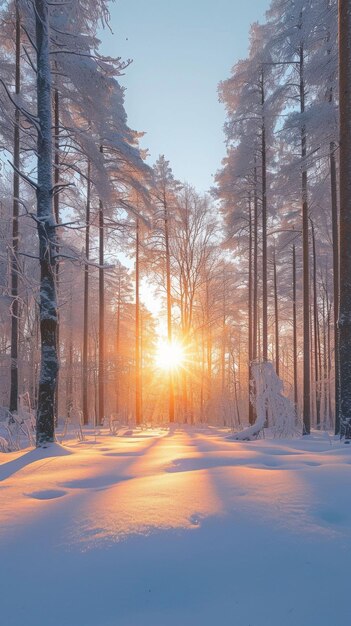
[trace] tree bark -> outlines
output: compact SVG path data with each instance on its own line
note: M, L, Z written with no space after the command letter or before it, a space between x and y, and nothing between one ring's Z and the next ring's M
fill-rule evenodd
M19 226L18 222L19 214L19 193L20 177L18 173L20 165L20 112L16 106L15 111L14 142L13 159L15 168L13 176L13 207L12 230L12 248L11 271L11 295L12 299L11 312L11 358L10 381L10 396L9 407L10 413L15 413L18 409L18 350L19 326L18 274L19 272L18 260L19 238ZM21 31L20 20L20 16L17 3L16 4L16 39L15 44L16 50L15 57L15 90L16 96L19 96L21 87L20 64Z
M331 194L332 224L333 258L333 268L334 314L334 352L335 374L335 435L340 434L340 424L339 403L340 387L339 360L338 356L339 352L338 322L339 290L339 229L337 190L337 181L335 151L336 147L333 141L330 145L330 172Z
M135 417L136 425L140 425L141 421L141 396L140 373L140 298L139 291L140 285L139 250L139 218L136 221L136 267L135 290L136 309L135 312Z
M86 211L85 244L85 254L86 262L84 266L84 307L83 330L83 354L82 373L83 377L82 384L82 401L83 423L86 426L89 422L88 389L88 356L89 309L89 268L90 246L90 220L91 198L91 184L90 180L91 172L91 165L88 159L87 178L87 188Z
M340 247L340 284L338 329L339 327L339 357L340 379L340 404L339 408L340 422L340 433L349 441L351 434L351 248L350 244L351 238L351 9L350 0L339 0L339 92L340 132Z
M320 429L321 423L321 371L319 367L318 335L319 324L318 315L317 292L317 266L316 249L314 223L311 219L312 242L313 260L313 326L314 348L314 362L315 384L316 414L316 423L317 429Z
M105 312L104 279L104 213L102 201L100 199L99 204L99 365L98 388L98 424L103 425L105 401L104 395L105 393L105 382L104 378L105 372Z
M253 350L253 321L252 317L253 309L252 297L253 285L252 250L253 232L251 198L249 198L249 267L248 296L248 404L249 422L252 426L255 420L254 417L253 405L250 400L250 395L252 383L252 372ZM232 367L236 367L234 363Z
M121 276L119 276L118 285L118 296L117 309L116 332L116 374L115 389L116 393L115 398L115 404L116 416L118 420L118 418L120 407L120 391L119 378L120 374L119 370L120 362L120 330L121 308Z
M207 357L207 401L209 402L211 399L212 373L212 333L210 312L209 293L209 282L207 279L206 286L206 303L207 339L206 343Z
M279 320L278 297L277 278L276 257L275 248L274 250L273 259L274 281L274 298L275 320L275 346L276 368L276 373L279 378L280 372L280 363L279 340Z
M54 211L56 223L59 224L59 192L57 186L59 183L60 176L59 137L59 94L57 88L54 91L54 178L55 192L53 202L54 200ZM55 412L56 426L59 413L59 371L57 375L55 395ZM57 299L59 302L59 261L56 264L56 270L55 274ZM59 323L58 322L56 336L58 356L59 354L60 339L59 336ZM57 253L59 253L59 246L57 246ZM58 234L55 235L58 242ZM58 318L59 316L59 308L58 310Z
M296 414L297 417L298 411L298 388L297 365L297 312L296 289L296 249L294 244L293 247L293 346L294 382L294 402Z
M169 220L167 199L164 193L163 203L164 207L164 217L165 239L166 270L166 280L167 302L167 333L168 343L172 344L172 306L171 283L170 251L169 238ZM173 374L170 367L169 372L169 422L174 423L174 387Z
M255 163L254 174L254 222L253 229L254 227L253 241L253 345L252 350L253 356L253 360L256 361L258 357L258 209L257 186L257 168Z
M268 361L268 292L267 249L267 181L266 158L266 137L265 114L265 100L264 77L264 72L262 67L261 80L261 97L262 115L261 138L261 149L262 203L262 357L264 361Z
M46 0L35 0L35 15L37 58L37 99L39 128L37 144L38 161L37 186L37 209L39 244L40 272L40 300L41 364L38 397L36 436L37 446L44 446L49 442L54 441L55 429L55 421L54 414L56 381L58 370L57 342L56 335L58 323L55 277L56 265L56 224L52 200L52 96L48 12L48 6Z
M311 421L310 412L310 330L309 326L310 318L309 310L310 302L309 273L309 218L306 162L307 150L306 131L305 124L302 122L301 131L301 150L302 172L301 178L302 196L302 229L303 251L303 434L307 435L310 434ZM301 44L299 51L299 68L300 90L300 112L302 116L305 111L305 92L304 69L304 50Z

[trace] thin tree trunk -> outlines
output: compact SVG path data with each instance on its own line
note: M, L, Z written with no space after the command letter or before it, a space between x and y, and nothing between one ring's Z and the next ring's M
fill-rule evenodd
M309 312L310 300L309 277L309 228L308 224L309 220L307 181L306 156L307 155L306 142L306 129L303 122L301 129L301 149L302 171L301 183L302 187L302 229L303 251L303 434L310 434L311 423L310 406L310 332L309 323L310 317ZM305 92L304 69L304 50L301 44L299 52L300 101L300 111L303 116L305 110Z
M54 178L55 190L53 202L54 202L54 211L56 223L59 224L59 192L58 188L60 175L59 140L59 94L57 88L54 91ZM55 410L56 426L59 413L59 371L57 375L55 397ZM59 262L57 262L55 275L56 281L56 287L57 299L59 302ZM60 351L59 324L58 322L56 335L57 345L57 351L59 357ZM59 253L59 246L57 246L57 253ZM56 236L58 242L58 233ZM59 316L59 308L58 310L58 318Z
M94 370L93 374L94 386L94 422L95 428L98 424L98 387L98 370L99 366L98 361L98 344L96 336L94 338Z
M144 323L143 319L142 308L140 308L140 356L139 361L140 365L139 374L139 378L140 400L140 406L141 422L144 418L143 405L143 357L144 349L143 340L144 336L143 331L144 331L143 324Z
M115 397L115 401L116 417L118 418L120 407L120 397L119 399L120 391L119 379L120 371L119 373L120 357L120 329L121 307L121 278L119 275L118 288L118 294L117 313L116 336L116 374L115 389L116 393Z
M318 343L318 328L319 324L318 317L317 290L317 266L316 249L314 223L310 220L311 224L312 238L313 264L313 325L314 347L314 362L315 384L316 415L316 423L317 429L320 429L321 423L321 400L320 395L321 378L319 366Z
M20 165L20 112L16 106L15 111L14 142L14 146L13 159L14 163L13 186L13 207L12 230L12 247L11 270L11 295L12 299L11 312L11 345L10 396L9 407L10 413L15 413L18 409L18 350L19 328L18 274L19 272L18 260L19 238L19 226L18 222L19 214L19 193L20 177L18 172ZM16 96L19 96L21 87L20 64L21 30L19 9L16 1L16 40L15 44L16 48L15 59L15 90Z
M297 365L297 313L296 290L296 249L294 244L293 247L293 355L294 393L294 403L295 407L296 415L298 414L298 388Z
M326 304L326 288L325 286L324 291L322 304L323 324L323 374L324 372L323 378L324 412L324 417L323 421L326 423L328 407L327 400L327 327Z
M241 419L240 415L238 398L237 387L238 382L237 380L235 366L234 353L233 355L233 369L234 389L234 394L236 409L238 426L240 427L241 425Z
M224 394L225 386L225 364L226 342L226 295L225 288L226 290L225 279L225 275L224 273L223 282L223 309L222 326L222 330L221 363L221 387L222 395Z
M72 414L73 402L73 302L72 281L73 277L71 271L71 280L70 303L69 325L68 342L68 359L66 371L67 372L66 377L66 410L67 418L70 418Z
M41 357L41 366L38 397L36 442L38 446L44 446L49 442L54 441L55 429L55 419L54 415L56 380L58 369L57 341L56 337L58 322L55 278L56 266L56 224L52 201L52 115L51 110L52 104L48 8L46 0L35 0L36 45L37 49L37 101L39 128L37 146L38 157L37 180L37 208L39 244L40 272L40 305Z
M91 198L91 183L90 179L91 173L91 165L88 159L87 176L87 190L86 209L85 242L85 255L86 261L84 267L84 308L83 331L83 354L82 373L83 377L82 384L82 397L83 419L83 424L86 425L89 423L88 386L88 354L89 332L89 269L90 247L90 220Z
M338 318L339 296L339 229L337 187L337 178L335 152L337 147L334 141L330 141L329 149L330 177L331 203L332 227L333 257L333 291L334 301L333 305L334 317L334 364L335 380L334 391L335 413L335 435L340 434L340 413L339 409L340 389L339 354ZM333 88L333 76L330 75L329 102L332 106L334 97ZM327 5L329 11L333 11L332 2L328 0ZM329 59L332 52L330 47L328 53ZM328 32L328 41L330 41L330 32Z
M339 267L340 273L339 315L338 323L339 335L340 400L340 432L348 441L351 436L351 248L350 244L351 238L351 9L349 0L339 0L339 83L340 139L340 239L340 263Z
M264 77L264 72L262 67L261 80L261 97L262 115L261 138L261 164L262 186L262 357L264 361L268 361L268 292L267 249L267 182L266 159L266 138L265 115L265 100Z
M104 287L104 214L102 201L100 199L99 204L99 365L98 388L98 425L102 425L104 418L105 396L104 398L105 390L104 372L105 368L105 310Z
M210 317L209 292L209 283L207 280L206 285L206 310L207 332L207 347L206 345L207 351L207 399L209 403L211 396L212 374L212 333Z
M184 370L183 368L181 373L182 391L182 399L183 417L183 421L186 425L188 422L188 401L187 384L186 375Z
M164 217L165 239L166 270L166 280L167 302L167 333L168 343L172 344L172 306L171 283L170 251L169 240L169 220L167 200L164 193L163 203L164 207ZM174 383L172 371L170 367L169 372L169 404L168 408L169 416L169 422L174 423Z
M204 419L203 420L204 414L204 395L205 373L205 349L204 330L205 326L204 319L203 315L203 321L201 333L201 376L200 399L200 422L203 423Z
M336 147L333 141L330 144L330 171L331 193L332 223L333 258L333 279L334 301L334 352L335 374L335 435L340 434L340 426L339 403L340 388L339 380L340 376L339 371L339 360L338 356L339 352L338 341L339 341L338 332L338 316L339 294L339 248L338 213L337 190L337 181L335 151Z
M253 242L253 346L252 348L253 360L256 361L258 356L258 209L257 186L257 168L255 163L254 174L254 222L253 229L254 227Z
M280 373L280 369L279 364L280 364L279 343L279 318L278 299L277 278L276 257L275 248L274 251L273 259L274 279L274 292L275 314L275 345L276 367L276 373L279 378Z
M252 372L253 350L253 318L252 314L253 312L252 293L253 279L252 256L253 229L252 224L252 215L251 198L249 198L249 267L248 296L248 404L249 422L251 425L255 422L254 416L253 405L250 400L250 394L252 382Z
M136 267L135 290L136 309L135 318L135 391L135 421L138 426L141 422L141 405L140 382L140 307L139 284L140 280L139 259L139 218L136 221Z
M327 328L327 374L328 372L327 379L327 386L328 404L328 408L329 424L332 420L332 408L330 388L331 378L331 331L330 327L331 311L331 306L328 299L328 305Z

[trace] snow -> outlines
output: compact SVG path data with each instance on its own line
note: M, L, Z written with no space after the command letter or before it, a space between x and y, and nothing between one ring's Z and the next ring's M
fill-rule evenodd
M0 580L1 588L0 623L9 626L122 626L209 626L214 624L244 626L350 626L350 611L348 602L351 541L351 448L322 433L291 440L227 441L224 431L209 429L135 430L113 437L105 431L87 433L84 441L70 441L68 446L54 444L43 450L0 454L1 523L0 528Z

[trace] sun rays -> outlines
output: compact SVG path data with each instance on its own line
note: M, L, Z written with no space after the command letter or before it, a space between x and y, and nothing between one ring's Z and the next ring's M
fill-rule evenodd
M157 367L161 370L168 371L174 371L184 367L186 358L185 352L184 348L181 343L174 341L170 342L161 338L158 343L155 355L155 363Z

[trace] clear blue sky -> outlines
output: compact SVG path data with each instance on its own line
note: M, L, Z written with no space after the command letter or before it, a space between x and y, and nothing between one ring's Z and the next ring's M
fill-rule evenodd
M192 184L200 191L208 189L212 183L212 176L219 167L225 152L222 128L225 120L224 107L218 103L217 86L219 81L227 78L233 64L247 54L249 25L255 21L262 21L270 0L117 0L111 7L111 26L113 34L106 31L102 34L104 53L134 59L121 82L126 88L126 109L130 126L136 130L147 132L140 145L150 150L150 161L154 162L159 154L163 153L170 162L176 177Z

